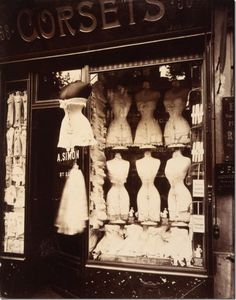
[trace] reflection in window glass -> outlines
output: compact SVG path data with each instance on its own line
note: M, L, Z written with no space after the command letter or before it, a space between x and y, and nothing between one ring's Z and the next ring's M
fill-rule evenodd
M69 83L74 82L81 79L82 74L82 70L80 69L76 69L78 70L72 70L45 72L39 72L38 75L38 101L45 101L49 100L58 99L58 96L60 91L63 87Z

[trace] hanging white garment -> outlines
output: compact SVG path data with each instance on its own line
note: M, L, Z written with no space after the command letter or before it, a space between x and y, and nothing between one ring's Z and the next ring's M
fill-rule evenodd
M82 110L86 105L87 99L83 98L70 98L72 99L60 100L60 108L64 109L65 115L62 121L61 125L59 138L58 145L61 148L72 149L76 146L87 146L96 144L96 140L94 139L94 135L90 124L87 118L83 115Z
M83 232L86 226L86 220L88 220L88 208L87 201L86 188L85 184L84 177L80 169L75 165L70 171L63 190L60 204L58 212L55 223L55 226L58 227L58 232L63 234L72 235Z
M11 127L12 125L13 127L14 117L14 94L12 93L10 93L7 102L8 106L7 113L7 128Z

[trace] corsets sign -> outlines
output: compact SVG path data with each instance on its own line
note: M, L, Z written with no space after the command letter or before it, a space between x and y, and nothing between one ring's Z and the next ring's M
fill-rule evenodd
M20 1L10 5L0 6L0 57L8 58L22 56L39 56L50 52L63 53L65 49L74 49L83 51L88 49L101 48L113 44L122 44L124 40L131 39L141 40L148 37L178 35L185 30L197 32L202 32L206 30L209 19L209 12L208 1L200 0L100 0L44 1L37 0L33 1Z

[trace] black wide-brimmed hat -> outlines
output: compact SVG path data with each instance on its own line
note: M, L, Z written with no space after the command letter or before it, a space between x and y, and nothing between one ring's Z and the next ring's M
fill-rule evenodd
M79 80L72 83L69 83L67 86L63 87L61 91L60 92L60 96L59 94L60 99L80 98L86 98L86 99L91 95L92 87L89 83L85 83Z

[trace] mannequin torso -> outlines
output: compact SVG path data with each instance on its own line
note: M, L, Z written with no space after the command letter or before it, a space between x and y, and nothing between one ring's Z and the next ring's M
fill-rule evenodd
M172 95L174 94L168 95L168 91L166 98L165 96L164 105L166 110L169 114L169 119L166 124L165 126L164 133L165 144L168 146L179 144L186 144L190 142L190 127L188 123L184 117L183 118L182 113L185 108L185 100L181 97L177 95L176 96Z
M109 96L108 94L110 104L114 117L108 128L108 132L106 140L107 146L118 146L116 145L124 146L129 145L133 143L132 138L131 129L128 123L126 118L128 114L131 104L131 98L128 94L126 89L120 86L119 85L117 91L110 91Z
M170 220L181 221L188 221L190 216L190 206L192 202L191 194L187 188L184 184L184 180L191 163L190 158L186 157L181 154L180 150L178 150L173 153L173 157L167 161L165 171L166 176L171 186L169 191L168 198L168 205Z
M140 92L135 95L135 99L137 104L137 108L141 115L141 119L138 124L135 135L134 144L140 145L145 144L153 144L162 145L162 133L158 121L154 118L153 114L156 108L157 103L160 97L160 93L157 91L151 90L148 82L143 82L143 88Z
M138 174L142 181L142 185L138 193L137 197L138 215L139 221L143 222L144 221L149 221L156 222L160 220L160 195L154 184L155 177L159 169L160 165L160 160L152 157L150 152L146 151L143 158L136 161L136 167Z
M107 209L108 219L113 222L120 220L127 220L130 206L129 195L125 188L124 184L128 175L130 165L128 161L122 159L121 155L118 153L116 153L114 159L107 161L107 166L108 174L110 181L112 185L107 195Z

